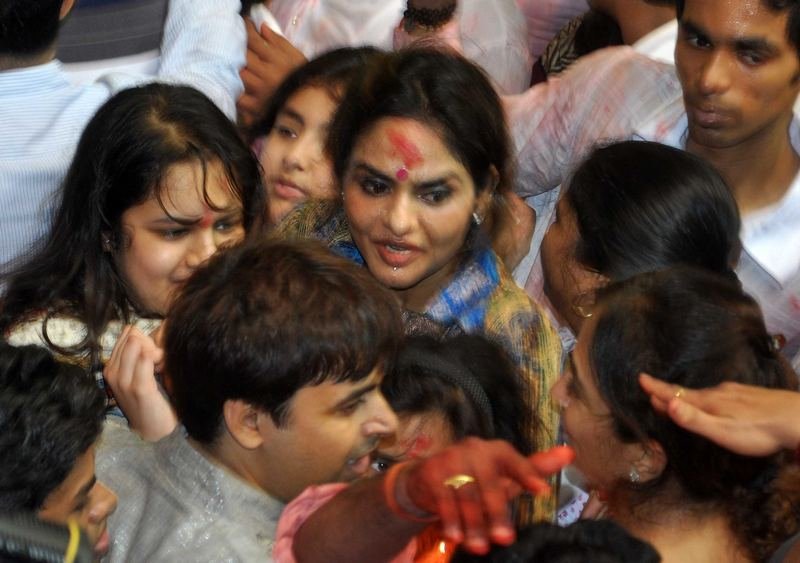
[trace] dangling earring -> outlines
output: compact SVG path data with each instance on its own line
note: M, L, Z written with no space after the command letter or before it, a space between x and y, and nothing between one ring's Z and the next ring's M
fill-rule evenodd
M640 480L640 475L638 471L635 466L632 466L629 472L629 479L631 483L638 483Z
M475 224L479 226L482 224L483 220L481 216L479 215L477 211L472 213L472 217Z
M578 316L584 319L591 318L593 314L591 308L594 304L593 302L589 302L591 297L595 295L585 292L576 296L571 304L572 311Z
M102 235L101 239L101 243L102 249L105 252L111 252L113 249L110 236L108 235Z

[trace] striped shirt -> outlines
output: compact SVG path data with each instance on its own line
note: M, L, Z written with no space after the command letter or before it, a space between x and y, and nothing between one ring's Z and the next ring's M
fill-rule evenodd
M128 74L110 74L89 85L72 86L60 62L55 60L45 64L0 72L0 271L16 258L24 258L34 243L46 234L59 199L59 188L69 166L83 128L100 106L117 91L146 81L147 77ZM244 64L246 34L239 14L240 0L171 0L161 47L161 63L158 80L194 86L206 94L230 117L235 116L235 102L242 89L238 71Z

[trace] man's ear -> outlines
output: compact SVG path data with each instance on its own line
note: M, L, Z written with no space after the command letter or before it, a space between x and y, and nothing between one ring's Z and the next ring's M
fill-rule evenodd
M62 20L67 16L74 6L75 0L62 0L62 3L59 15L59 19Z
M235 441L243 448L250 450L260 447L265 441L269 432L276 428L268 414L249 403L241 400L226 400L223 406L223 419L228 432Z

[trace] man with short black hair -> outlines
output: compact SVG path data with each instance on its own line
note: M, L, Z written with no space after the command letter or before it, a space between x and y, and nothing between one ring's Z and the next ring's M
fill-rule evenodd
M277 520L285 504L309 485L351 480L368 472L371 454L382 437L395 431L396 419L378 388L402 333L398 306L393 297L362 268L332 254L318 243L265 241L254 246L234 248L219 254L192 276L170 312L165 332L165 369L176 410L183 427L152 446L135 443L120 449L118 439L131 441L127 429L117 434L111 426L98 467L120 495L123 507L111 522L116 541L111 560L252 560L269 558Z
M86 532L99 556L107 551L110 544L105 522L116 506L116 496L95 478L94 449L102 427L105 408L105 399L93 379L76 367L58 363L46 349L32 346L16 348L0 341L0 484L0 511L9 513L35 511L41 518L61 523L74 518Z

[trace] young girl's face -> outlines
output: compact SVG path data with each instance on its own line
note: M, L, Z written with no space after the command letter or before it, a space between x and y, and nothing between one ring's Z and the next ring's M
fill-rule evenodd
M269 207L270 223L276 225L291 211L300 204L309 199L328 199L335 196L335 192L332 165L324 150L329 125L338 104L327 88L319 86L307 86L294 93L280 110L262 148L260 159L264 172Z
M220 161L212 161L207 164L205 174L200 162L183 162L172 165L163 177L160 200L155 194L142 203L126 210L121 217L122 239L117 257L117 264L129 288L129 298L143 312L164 316L173 300L177 290L189 276L221 247L244 239L243 212L242 203L236 198Z

